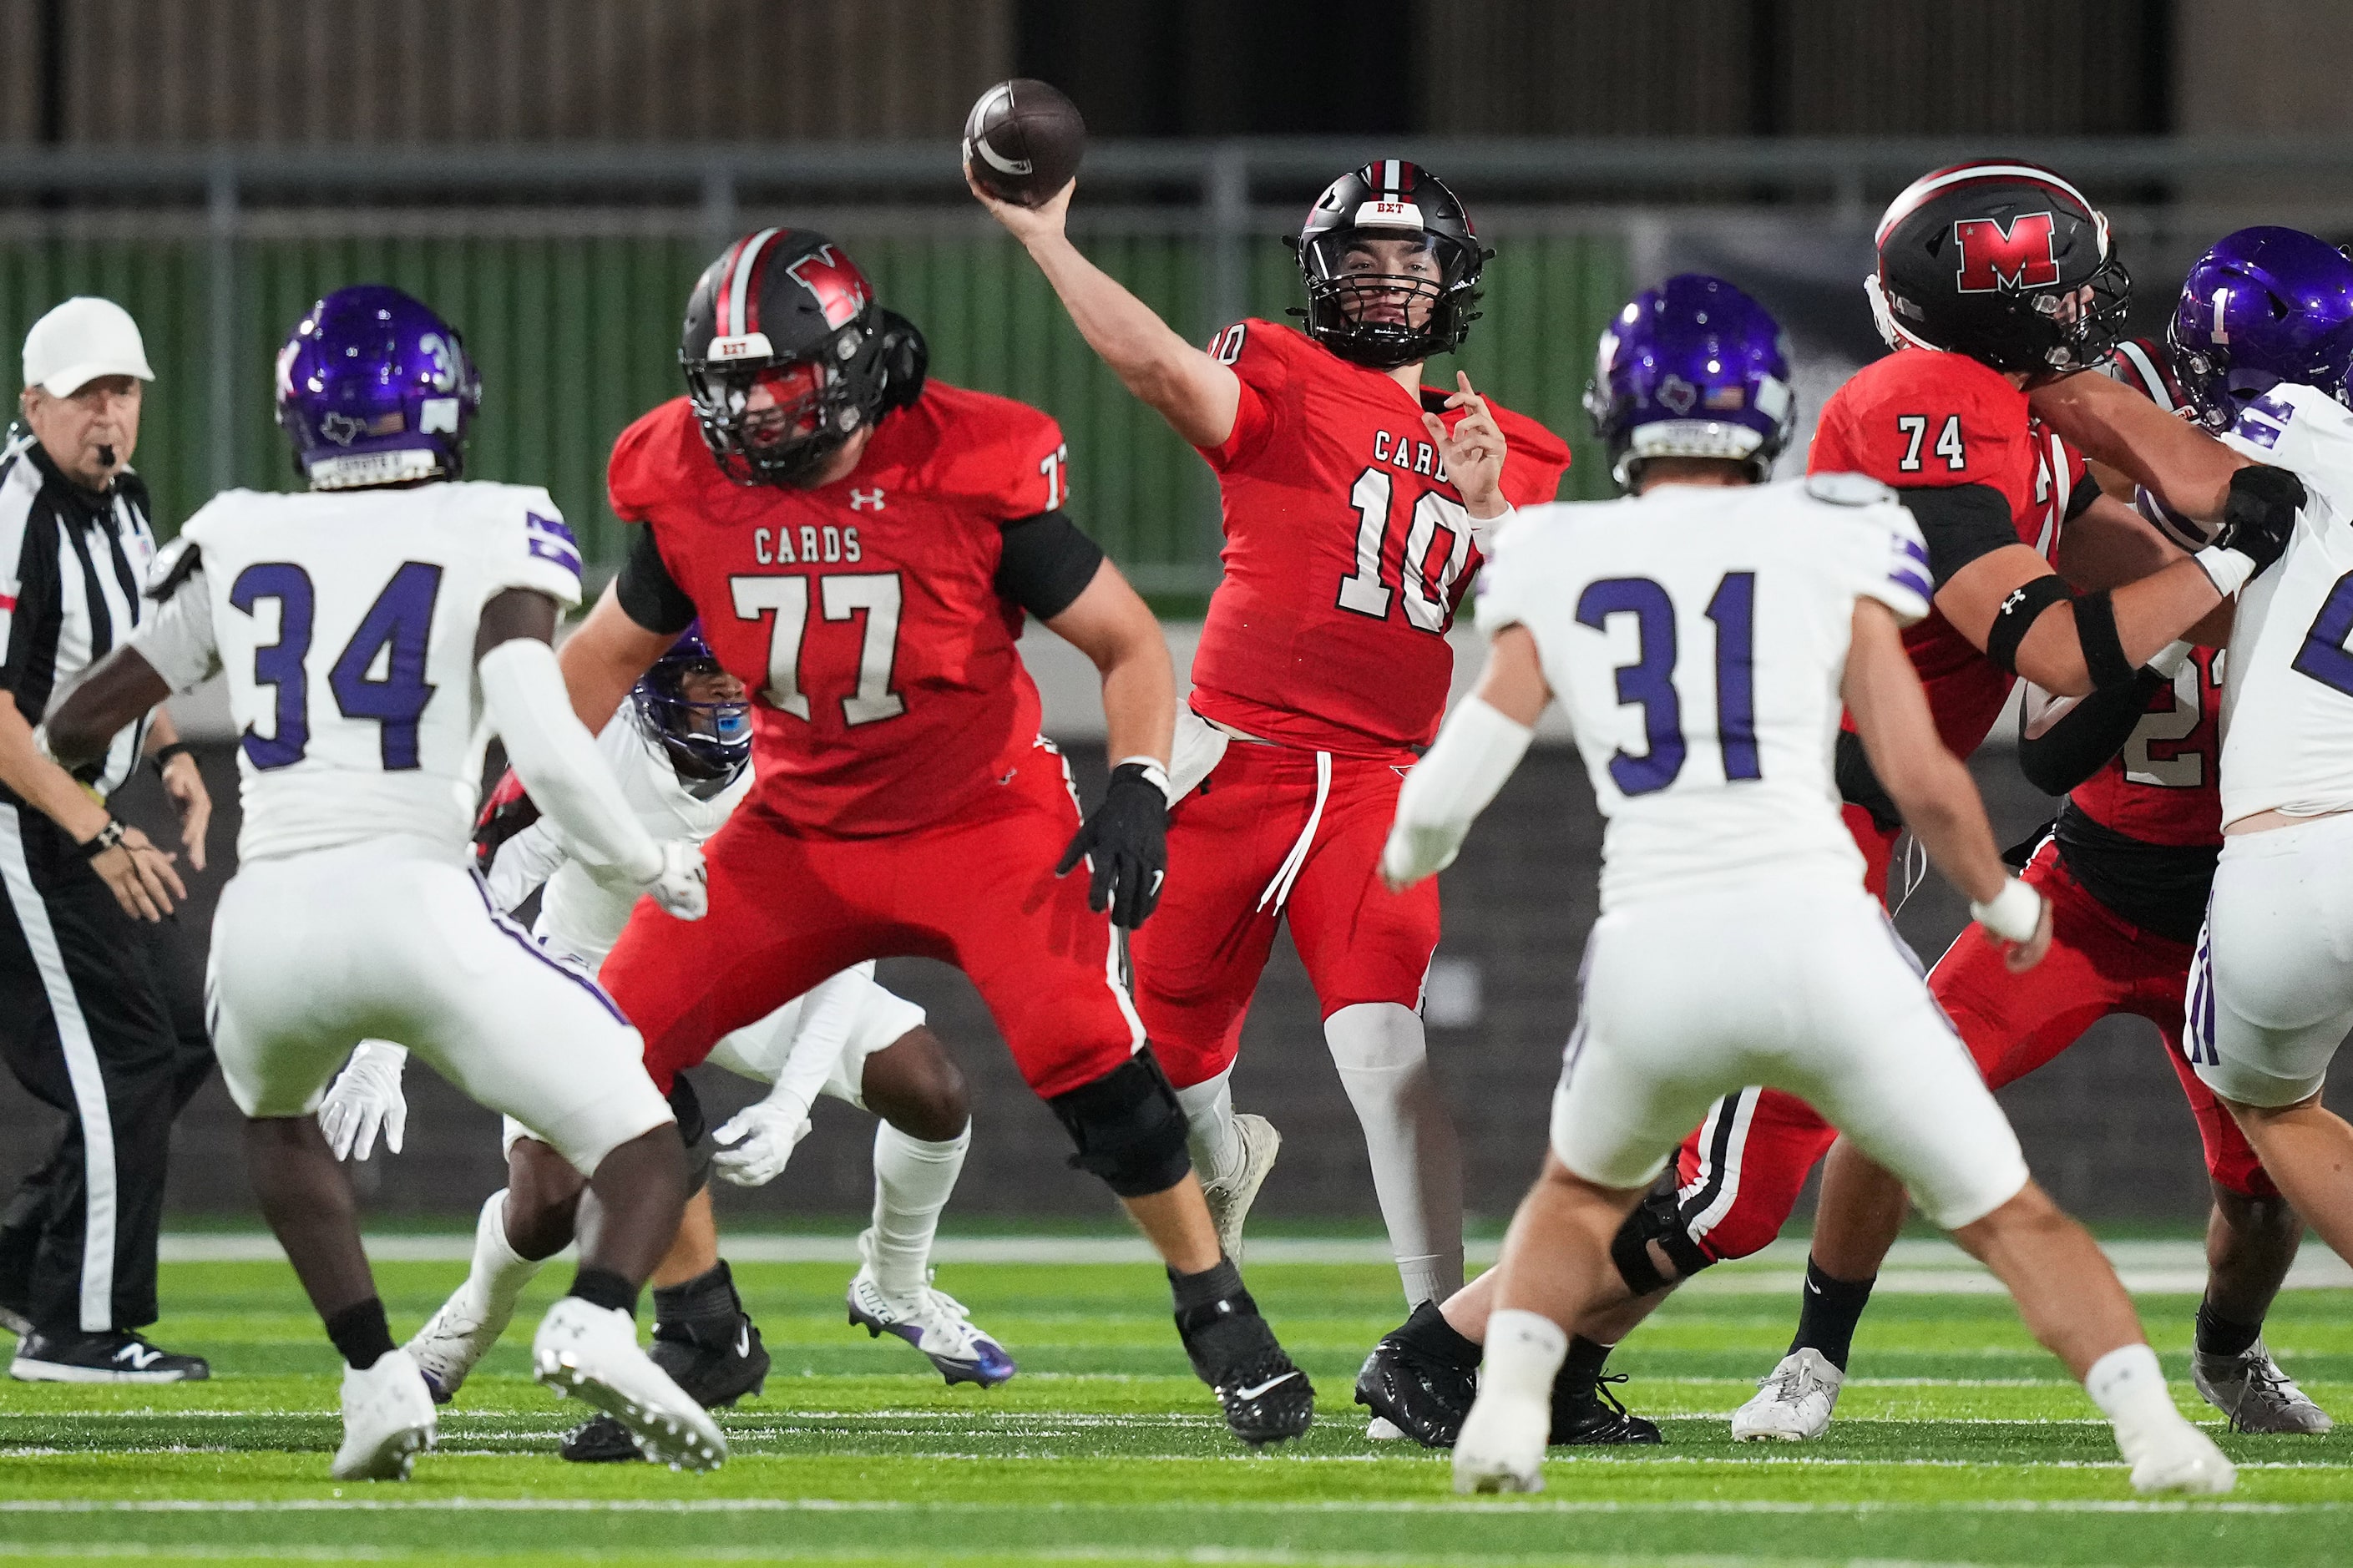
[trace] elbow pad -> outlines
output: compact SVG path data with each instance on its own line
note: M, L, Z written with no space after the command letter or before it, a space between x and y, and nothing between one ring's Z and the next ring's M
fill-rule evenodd
M1473 694L1448 720L1433 747L1411 771L1399 795L1396 818L1382 857L1383 870L1398 882L1416 881L1451 866L1472 821L1492 802L1532 743L1534 732Z

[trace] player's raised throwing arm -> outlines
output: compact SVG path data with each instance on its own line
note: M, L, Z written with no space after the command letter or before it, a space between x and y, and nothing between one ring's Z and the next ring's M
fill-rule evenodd
M1971 900L1971 912L1994 938L2007 944L2009 968L2020 973L2040 961L2051 935L2050 913L2038 895L2006 872L1973 780L1940 741L1922 687L1904 647L1894 616L1883 604L1863 599L1853 609L1851 648L1841 688L1874 772L1936 867Z
M1148 306L1086 258L1069 239L1064 224L1075 181L1035 209L1000 202L966 175L976 199L1026 247L1057 293L1084 339L1137 397L1158 411L1180 436L1196 447L1219 447L1233 434L1240 403L1240 384L1233 371L1177 334Z

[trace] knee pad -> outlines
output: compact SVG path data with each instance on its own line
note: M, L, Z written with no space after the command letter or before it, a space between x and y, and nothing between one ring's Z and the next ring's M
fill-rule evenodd
M1611 1258L1630 1292L1639 1297L1659 1292L1690 1277L1714 1262L1692 1241L1683 1225L1678 1195L1671 1175L1651 1189L1621 1225L1611 1244ZM1652 1258L1650 1244L1655 1240L1678 1272L1672 1282L1662 1274Z
M1070 1165L1100 1176L1121 1198L1143 1197L1168 1190L1181 1181L1190 1169L1187 1121L1168 1081L1148 1047L1135 1053L1115 1069L1087 1084L1046 1100L1077 1146Z
M691 1197L707 1184L717 1147L695 1088L682 1073L674 1078L668 1098L681 1142L685 1145L689 1172L688 1195Z

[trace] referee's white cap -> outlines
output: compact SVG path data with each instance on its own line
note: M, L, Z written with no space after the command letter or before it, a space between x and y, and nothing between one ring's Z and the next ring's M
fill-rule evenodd
M137 325L127 310L109 299L76 296L55 307L32 325L23 345L24 385L40 386L53 396L68 397L90 381L103 376L126 375L147 381L154 379Z

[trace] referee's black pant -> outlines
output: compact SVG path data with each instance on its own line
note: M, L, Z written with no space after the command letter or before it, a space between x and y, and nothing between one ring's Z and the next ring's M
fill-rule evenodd
M176 931L164 931L129 917L68 836L37 812L0 796L0 1057L25 1089L68 1117L58 1146L0 1214L0 1292L21 1297L23 1314L45 1335L139 1328L155 1321L157 1251L172 1120L208 1069L198 984L167 980Z

